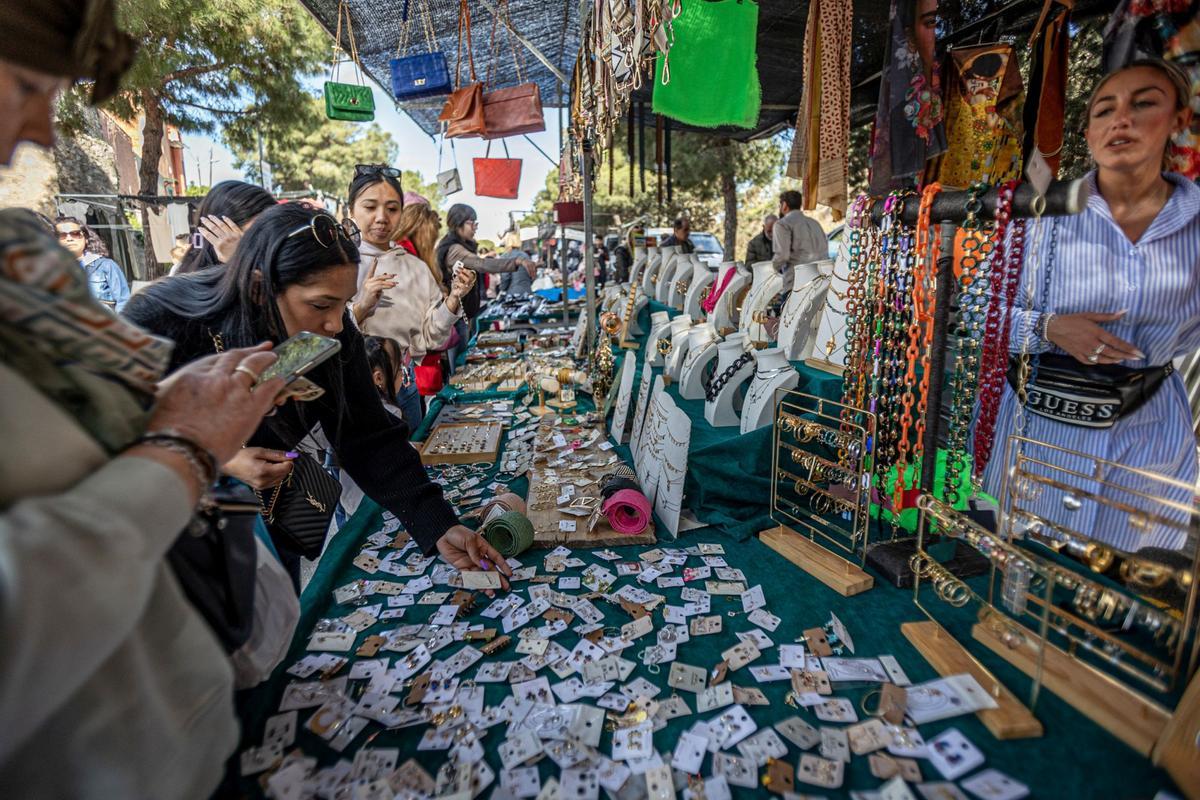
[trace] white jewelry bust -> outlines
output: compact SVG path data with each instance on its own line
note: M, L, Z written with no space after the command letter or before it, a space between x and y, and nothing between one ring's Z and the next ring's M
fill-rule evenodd
M743 434L772 423L775 409L775 397L780 389L792 389L798 384L799 375L786 358L782 349L777 347L763 350L757 352L757 366L754 377L747 391L742 411L740 432Z
M816 335L810 351L807 356L818 360L832 363L844 367L846 352L846 294L849 288L848 283L837 276L847 276L849 267L849 251L847 237L843 237L831 277L831 287L839 291L828 291L819 318Z
M673 381L678 379L681 365L688 349L689 337L690 330L693 324L691 318L686 315L679 315L672 320L670 327L670 333L672 345L671 352L665 357L664 372Z
M753 279L750 291L745 300L739 320L739 330L748 334L751 342L764 342L769 340L764 325L753 320L757 313L764 312L773 298L783 290L783 280L781 275L776 271L772 262L764 261L753 265Z
M655 277L658 273L661 267L666 254L664 251L672 248L648 248L648 256L646 266L641 280L643 292L652 297L654 296L655 288Z
M694 254L689 254L685 256L677 256L675 274L670 286L667 305L684 312L684 301L694 279L697 266L702 264ZM681 284L686 284L684 290L680 290ZM700 318L696 314L694 318Z
M706 315L701 306L701 298L705 295L705 288L714 287L717 273L717 267L702 261L693 270L692 280L683 303L683 311L698 320Z
M730 272L734 273L719 296L711 316L714 325L719 332L728 330L733 331L738 330L738 322L735 311L735 299L750 282L753 274L739 262L727 262L720 267L714 286L714 291L718 290Z
M810 265L817 271L814 276L805 264L795 268L793 287L781 311L777 341L788 359L802 359L807 357L820 320L829 283L833 262L823 259Z
M753 376L757 364L753 357L748 357L728 378L723 381L712 399L706 399L705 408L705 418L712 427L723 427L739 424L739 414L735 406L736 395L743 384ZM733 333L717 346L717 364L712 380L716 381L734 365L743 354L750 355L748 336L741 333Z
M679 264L687 257L679 252L679 246L669 246L661 248L664 252L663 262L659 272L659 277L655 291L655 298L657 302L667 304L676 271Z
M698 400L705 398L705 377L709 364L717 357L717 347L720 340L714 327L708 323L699 323L690 329L688 351L681 365L679 379L679 395L685 399Z
M663 356L659 353L657 346L659 339L670 334L670 318L667 311L656 311L651 314L651 320L650 324L651 332L647 340L646 362L654 366L663 366Z

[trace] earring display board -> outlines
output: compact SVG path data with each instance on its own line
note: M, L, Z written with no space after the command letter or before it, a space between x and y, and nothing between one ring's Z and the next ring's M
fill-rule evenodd
M611 435L618 444L624 444L627 438L626 429L626 424L629 418L630 403L636 370L635 360L628 354L623 358L619 381L620 387L616 401L611 430Z
M497 457L503 426L497 422L461 422L440 424L431 433L421 451L422 462L428 464L454 464L488 462L494 462Z
M770 513L779 526L760 535L763 541L801 568L846 597L871 589L875 579L864 571L870 529L871 473L871 447L877 423L874 414L806 393L791 391L784 393L777 408L773 433L773 474Z
M528 517L534 527L534 547L552 548L561 545L573 548L618 546L628 544L650 544L656 541L653 525L637 535L620 534L613 529L601 512L600 478L617 469L622 464L598 426L567 425L551 413L540 420L534 439L534 457L529 473L529 488L526 500Z
M636 460L640 445L642 432L650 398L650 392L654 377L652 368L648 363L644 363L639 385L630 437L630 446L632 454Z
M662 376L658 375L654 379L647 406L638 449L633 461L639 484L648 500L653 504L654 494L658 485L658 471L660 467L659 461L651 456L651 448L655 433L663 423L666 409L657 401L664 393L664 382Z
M674 538L678 536L691 428L690 418L676 404L668 393L659 391L655 395L647 418L638 460L636 465L639 482L646 497L652 502L661 522Z

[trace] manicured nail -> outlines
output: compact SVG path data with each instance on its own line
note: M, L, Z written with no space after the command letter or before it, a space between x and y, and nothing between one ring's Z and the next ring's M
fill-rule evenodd
M289 451L285 453L285 458L291 459L295 459L299 457L299 452L295 451Z
M479 562L481 569L485 570L489 570L492 566L491 562L486 559L484 559Z
M1140 359L1145 359L1147 358L1145 354L1139 350L1135 350L1135 355Z

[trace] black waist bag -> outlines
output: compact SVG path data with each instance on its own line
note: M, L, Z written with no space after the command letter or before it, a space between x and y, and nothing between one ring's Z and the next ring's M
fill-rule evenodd
M1026 386L1025 409L1034 414L1066 424L1089 428L1104 429L1112 427L1117 420L1134 412L1150 399L1174 370L1172 363L1161 366L1140 369L1111 364L1084 365L1067 354L1044 354L1039 357L1036 374ZM1006 378L1014 391L1018 390L1021 359L1012 355Z

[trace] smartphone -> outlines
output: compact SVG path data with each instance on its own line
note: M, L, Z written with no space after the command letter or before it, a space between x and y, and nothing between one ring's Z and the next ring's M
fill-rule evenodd
M341 347L340 341L308 332L301 332L274 348L278 360L263 372L258 382L259 384L276 377L283 377L287 383L291 383L339 351Z

